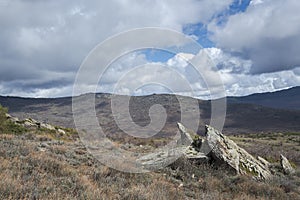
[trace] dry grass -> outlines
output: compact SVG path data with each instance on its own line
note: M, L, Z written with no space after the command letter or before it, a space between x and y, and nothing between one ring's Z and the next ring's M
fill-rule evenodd
M246 149L250 153L255 156L260 156L266 158L270 162L278 162L280 159L280 154L285 155L290 161L299 166L300 164L300 133L259 133L255 134L251 134L230 136L230 139L234 140L238 145Z
M145 174L133 174L120 172L109 168L101 164L88 154L80 142L71 138L70 140L59 141L48 134L40 134L36 135L31 133L22 135L0 135L0 199L250 199L300 199L300 193L299 189L300 183L300 174L299 170L295 176L278 178L266 183L253 181L250 177L243 176L239 177L232 174L224 168L206 163L199 165L194 164L184 159L180 159L168 167L159 171ZM45 142L50 145L44 147L40 145Z

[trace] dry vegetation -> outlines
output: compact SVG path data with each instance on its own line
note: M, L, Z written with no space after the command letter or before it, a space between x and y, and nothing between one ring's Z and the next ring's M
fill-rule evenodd
M278 178L266 183L254 181L249 177L236 176L222 168L208 164L195 165L184 159L180 159L170 166L160 171L143 174L134 174L119 172L102 165L86 152L84 147L77 141L58 141L47 135L23 134L18 136L14 135L0 135L0 174L1 178L0 183L0 199L113 199L270 199L296 199L300 197L299 184L300 172L298 171L296 176Z
M238 145L245 149L251 154L257 156L261 156L267 159L270 163L278 162L280 158L280 154L285 155L290 161L296 165L300 166L300 133L292 132L286 133L260 133L256 134L238 135L234 135L230 136L230 139L234 140Z
M22 134L9 133L9 127L5 127L0 135L0 199L300 199L300 170L295 175L275 178L267 182L258 182L247 176L237 176L219 166L213 166L208 163L196 164L184 159L180 159L168 167L159 171L143 174L133 174L120 172L102 165L89 154L81 143L76 134L72 134L62 137L43 130L23 130ZM252 145L256 145L256 141L264 140L260 138L231 137L250 150ZM282 140L281 150L289 152L293 145L286 147L286 140ZM291 157L287 155L295 164L299 164L296 157ZM265 148L269 148L268 143L262 143ZM243 140L254 140L249 142Z

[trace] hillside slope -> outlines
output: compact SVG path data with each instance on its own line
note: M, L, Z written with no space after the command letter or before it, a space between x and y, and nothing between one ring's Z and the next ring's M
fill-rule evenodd
M224 129L224 134L267 132L300 132L300 110L294 110L276 109L248 103L233 103L231 98L227 106L227 112ZM11 97L0 97L0 104L9 108L9 113L22 119L30 117L46 123L50 123L66 127L74 127L72 111L72 98L68 97L64 98L46 99L25 98ZM130 112L134 122L142 126L146 125L150 122L149 113L149 108L155 104L160 104L164 106L168 115L167 122L161 133L169 135L173 135L176 130L175 122L180 121L180 105L175 95L160 94L162 95L153 95L137 97L131 97ZM109 133L119 133L123 132L117 126L112 115L111 108L111 94L97 94L96 105L95 105L100 124L105 127L105 131ZM211 109L210 101L206 101L198 100L200 111L200 119L198 133L202 133L205 124L209 124ZM185 103L191 97L185 97L181 96L180 99ZM291 97L291 101L296 102L298 95Z
M300 86L288 89L275 92L264 93L258 94L253 94L248 96L242 97L228 97L228 102L231 103L247 103L265 106L267 107L294 110L300 110Z
M299 199L300 195L299 187L300 181L300 174L297 167L295 174L277 176L267 181L255 181L251 175L236 175L226 166L202 162L198 163L188 159L182 158L165 168L144 174L137 174L121 172L107 167L94 158L80 141L76 133L61 135L49 130L31 127L16 134L10 126L5 128L5 132L0 132L0 199L250 199ZM244 135L233 136L232 139L252 151L253 155L267 157L269 161L278 162L278 152L286 155L294 163L299 166L299 148L292 148L299 140L299 135L287 135L282 138L283 135L272 135L272 137L279 138L271 143L264 135L257 134L248 136ZM131 144L131 150L140 151L144 148L154 148L150 145L137 145ZM270 154L260 150L257 145L265 150L271 150ZM277 142L281 142L280 148L277 148ZM126 144L119 144L120 147L126 147ZM3 116L0 122L6 122ZM271 165L280 168L276 163ZM1 123L1 129L5 123Z

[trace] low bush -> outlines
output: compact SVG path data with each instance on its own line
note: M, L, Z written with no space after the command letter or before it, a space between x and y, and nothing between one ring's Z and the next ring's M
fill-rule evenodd
M8 109L0 105L0 134L21 134L25 132L26 130L27 129L22 126L17 124L9 120L8 120L6 115L8 111Z

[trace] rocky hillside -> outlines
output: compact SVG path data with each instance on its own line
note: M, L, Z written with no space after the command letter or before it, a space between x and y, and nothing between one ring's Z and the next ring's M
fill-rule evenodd
M300 101L299 103L300 95L300 86L296 87L295 87L288 89L275 92L271 92L258 94L253 94L248 96L242 97L229 97L228 100L231 103L245 103L257 105L260 105L273 108L280 109L299 110L300 108Z
M252 104L239 103L227 104L227 113L223 132L226 134L268 132L300 132L300 110L287 110L270 108ZM55 124L60 126L72 128L74 125L72 111L72 98L42 99L24 98L12 97L0 97L0 104L9 108L9 113L21 119L30 118L38 120L42 122ZM166 124L160 135L170 135L177 131L176 122L180 120L180 106L177 98L173 95L149 95L151 96L131 97L130 112L134 122L142 126L146 125L150 122L149 113L149 109L152 105L157 104L164 106L168 115ZM100 124L104 126L107 134L116 133L116 135L123 133L114 122L111 110L111 95L107 94L96 94L96 107L97 115ZM198 134L203 134L204 125L210 123L211 106L210 101L206 101L198 100L200 111L200 122ZM180 97L182 102L188 102L189 97Z

